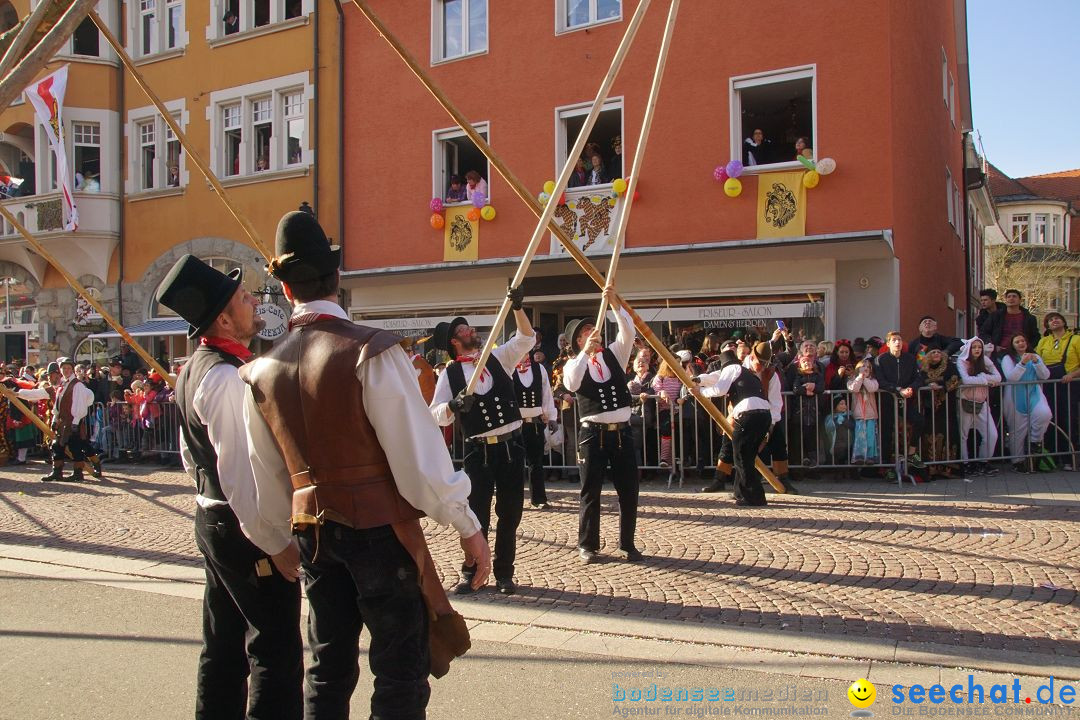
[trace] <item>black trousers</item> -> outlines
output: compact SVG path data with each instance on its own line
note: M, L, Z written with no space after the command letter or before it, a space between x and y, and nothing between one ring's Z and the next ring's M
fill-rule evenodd
M303 652L300 630L300 583L289 582L274 567L269 558L244 535L234 514L228 507L205 509L200 507L196 509L195 526L196 543L204 558L206 581L203 608L203 645L198 668L195 717L201 720L289 719L302 717Z
M605 470L610 466L612 479L619 500L620 512L620 533L619 548L626 550L635 548L634 541L639 495L639 480L632 434L628 426L615 431L602 430L586 425L578 429L578 463L582 484L580 493L579 530L578 547L596 552L600 545L600 501Z
M733 423L732 443L734 474L733 487L735 499L751 505L766 505L765 493L760 480L760 476L755 467L755 462L759 448L771 426L771 413L767 410L755 410L742 413Z
M897 447L902 455L906 455L908 448L904 446L904 425L906 412L906 422L912 427L906 441L909 445L917 447L923 432L923 415L918 409L915 396L906 399L898 394L888 393L879 393L879 417L882 430L881 441L883 445L881 449L883 458L895 459Z
M484 537L488 538L491 516L491 508L493 496L498 520L492 567L496 580L513 580L516 551L516 536L521 519L524 494L525 450L514 438L509 441L492 445L467 440L463 468L470 479L472 487L469 497L469 504L480 524ZM462 565L462 573L466 581L471 581L476 568Z
M328 521L320 530L308 529L297 534L306 578L305 587L309 603L308 640L314 657L306 675L305 720L348 719L350 699L359 678L359 636L365 625L371 636L367 660L374 678L371 718L423 719L430 694L428 679L430 662L428 614L420 590L416 565L389 525L363 530Z
M781 420L773 425L769 434L768 441L760 453L760 457L766 464L770 464L776 461L788 461L788 452L786 434L786 424L783 416Z
M538 505L548 502L544 481L544 446L545 442L544 433L546 425L542 422L525 420L522 427L522 437L524 449L525 468L529 479L531 504Z

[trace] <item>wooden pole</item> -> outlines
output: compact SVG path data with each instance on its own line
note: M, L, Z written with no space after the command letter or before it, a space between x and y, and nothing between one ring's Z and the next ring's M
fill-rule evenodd
M595 98L589 113L565 162L556 181L556 186L543 210L511 284L514 289L520 286L553 218L560 197L566 188L577 161L599 116L604 103L630 49L651 0L641 0L629 23ZM476 363L477 368L484 368L510 309L510 301L508 297L502 304L486 340L480 356ZM465 390L466 395L473 394L481 376L481 372L474 372Z
M21 27L0 61L0 78L6 76L23 56L40 27L43 19L50 9L50 2L40 2L36 8L22 21Z
M175 380L145 349L141 347L120 323L92 296L88 292L84 286L64 268L50 252L26 229L6 207L0 204L0 215L15 227L34 250L60 273L72 288L90 304L102 317L147 363L151 367L156 370L171 387L175 387Z
M148 85L119 41L96 12L90 9L89 16L117 54L135 81L155 106L176 137L187 154L201 172L233 216L241 226L253 245L268 261L272 258L272 254L267 246L263 243L250 219L239 210L209 166L199 153L193 150L186 136L161 100Z
M485 156L496 171L503 177L518 196L537 217L541 217L543 208L521 180L506 165L420 65L411 54L372 11L365 0L353 0L354 3L440 105ZM618 301L630 314L638 331L660 357L665 360L718 426L730 436L733 429L727 419L714 404L702 396L699 388L682 369L679 363L632 307L619 296ZM566 251L598 287L602 288L607 284L602 274L556 223L552 222L549 227ZM768 467L759 458L755 463L758 470L778 493L785 493L785 489Z
M53 60L55 56L86 16L97 0L74 0L58 21L18 63L14 68L0 80L0 107L7 108L23 91L46 65ZM42 4L52 5L51 0L42 0Z
M28 408L14 392L0 382L0 393L24 415L34 423L43 434L47 442L51 442L54 438L54 434L51 428L39 417Z
M641 172L645 150L652 124L661 83L669 51L680 0L672 0L658 56L657 63L640 131L629 182L624 194L623 206L617 223L613 251L606 277L607 285L614 285L617 268L636 189ZM606 299L601 295L599 311L594 327L603 329L605 316L607 309Z

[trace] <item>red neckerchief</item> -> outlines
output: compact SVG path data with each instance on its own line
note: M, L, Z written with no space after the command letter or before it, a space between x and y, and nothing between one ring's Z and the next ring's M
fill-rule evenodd
M236 341L218 337L210 336L205 336L200 339L200 345L207 346L221 350L230 354L236 357L245 363L252 359L253 355L249 348Z
M604 375L608 371L604 363L601 363L599 359L599 352L590 358L590 363L596 368L600 382L606 381L607 377Z
M292 316L289 321L288 326L290 331L296 327L304 326L318 322L330 320L340 320L341 318L335 315L320 313L311 312Z
M532 364L530 360L525 360L517 365L516 368L519 373L523 373L531 369Z
M462 363L471 363L475 364L478 358L476 355L469 355L467 356L458 356L455 358L455 362ZM488 373L486 368L482 368L480 377L481 381L486 380Z

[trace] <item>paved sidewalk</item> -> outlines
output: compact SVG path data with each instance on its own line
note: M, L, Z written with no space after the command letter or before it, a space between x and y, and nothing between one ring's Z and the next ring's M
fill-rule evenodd
M511 598L484 591L460 606L481 633L571 650L592 632L610 635L614 644L631 640L687 644L671 653L731 658L749 648L887 661L1080 677L1080 618L1075 607L1080 570L1076 554L1080 499L1074 474L941 481L915 488L868 481L854 483L804 482L804 496L771 497L768 509L737 509L728 498L645 485L638 531L646 563L633 565L610 560L583 568L576 560L576 486L560 483L548 490L556 505L547 511L526 510L522 524L517 575L521 591ZM0 484L0 558L57 567L110 569L108 563L136 562L137 567L110 567L119 574L172 577L190 583L200 576L191 530L191 489L183 474L132 467L113 470L102 483L47 485L36 482L40 469L6 469ZM452 532L431 526L433 555L447 585L456 580L459 554ZM614 494L608 494L603 527L607 548L615 545Z

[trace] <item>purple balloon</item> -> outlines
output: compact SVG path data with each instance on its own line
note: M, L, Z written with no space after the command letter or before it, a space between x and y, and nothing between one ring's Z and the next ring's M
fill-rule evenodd
M740 160L731 160L726 166L726 171L729 178L737 178L742 174L744 167Z
M473 194L472 201L473 206L478 209L482 209L487 203L486 197L483 193L477 192Z
M429 205L430 209L433 213L437 213L442 212L443 208L443 202L441 198L436 197L431 200Z
M723 165L718 165L714 170L713 174L714 178L717 182L722 183L726 181L729 177L726 169Z

